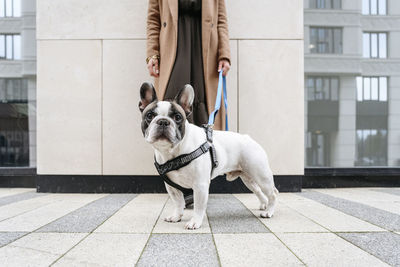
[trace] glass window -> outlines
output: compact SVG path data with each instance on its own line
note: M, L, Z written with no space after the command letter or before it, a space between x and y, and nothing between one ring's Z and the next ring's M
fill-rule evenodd
M370 34L366 33L364 33L363 36L363 57L368 58L370 57Z
M356 133L357 141L357 147L356 156L357 154L356 166L387 166L387 129L357 129Z
M365 77L363 80L363 100L371 100L371 79L369 77Z
M358 77L356 78L357 90L357 101L362 101L363 99L363 82L362 77Z
M370 0L370 14L372 15L376 15L377 13L378 6L377 5L377 0Z
M21 0L13 0L13 16L16 17L20 17L21 15Z
M365 15L386 15L387 13L387 0L362 0L362 14Z
M371 57L374 58L378 57L378 42L377 35L376 33L372 33L370 34L371 42L370 46L371 48Z
M6 49L5 40L5 35L0 35L0 58L5 58L6 52L5 47Z
M379 100L382 101L387 101L387 77L379 77Z
M340 9L341 7L341 0L310 0L310 8L323 9Z
M26 103L28 99L28 86L27 81L26 79L14 78L1 78L0 81L0 103Z
M387 77L357 77L356 81L357 85L357 101L364 101L368 100L375 101L383 101L383 102L387 101Z
M308 77L307 79L307 83L308 101L320 100L324 100L337 101L338 99L339 83L339 79L336 77Z
M379 4L378 7L379 15L385 15L387 14L386 5L386 0L381 0L377 3Z
M28 97L28 85L27 80L14 78L0 78L0 142L0 167L6 167L29 166L29 132L27 95Z
M362 0L362 14L366 15L369 14L369 0Z
M377 101L378 99L378 78L376 77L372 77L371 80L371 100L373 100Z
M379 38L378 42L379 46L379 57L382 58L386 58L387 56L387 34L385 33L379 33Z
M1 36L0 34L0 58L17 60L21 59L21 36L18 34L5 34L7 35L2 34Z
M310 53L342 53L342 29L338 28L332 28L310 27Z
M338 99L339 83L339 79L337 78L331 78L330 81L330 99L334 101L337 101Z
M365 32L367 33L363 33L363 57L366 58L387 58L387 33L383 33Z
M20 17L21 15L21 0L0 0L0 17Z

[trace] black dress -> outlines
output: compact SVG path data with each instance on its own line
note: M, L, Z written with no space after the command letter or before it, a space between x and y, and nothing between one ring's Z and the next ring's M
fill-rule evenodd
M205 90L203 66L202 55L201 28L201 0L179 0L178 38L177 43L177 50L175 62L168 83L164 99L173 99L185 84L190 84L193 86L195 93L195 97L193 107L193 112L191 116L188 117L189 121L199 126L208 122L208 115L205 97Z

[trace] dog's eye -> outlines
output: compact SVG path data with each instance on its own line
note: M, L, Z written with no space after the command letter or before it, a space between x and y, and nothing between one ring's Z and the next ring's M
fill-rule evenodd
M180 122L182 120L182 116L178 113L174 115L174 119L176 122Z
M152 112L150 112L146 114L146 120L151 121L154 117L154 113Z

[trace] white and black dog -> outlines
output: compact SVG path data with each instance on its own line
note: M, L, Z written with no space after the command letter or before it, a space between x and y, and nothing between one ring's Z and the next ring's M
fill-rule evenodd
M260 201L261 217L269 218L273 215L278 191L275 187L272 172L269 166L267 155L261 146L249 136L227 131L214 131L213 141L218 161L218 166L212 169L210 153L206 153L194 160L185 167L167 173L168 178L177 184L185 188L192 188L194 196L194 215L186 225L185 229L196 229L201 226L206 210L208 200L210 181L217 176L225 174L228 181L232 181L239 177L250 190L255 193ZM155 151L155 158L158 163L162 164L180 155L191 153L208 140L204 129L188 122L186 118L191 113L194 96L194 91L191 85L186 85L180 91L173 101L158 101L154 87L149 83L143 83L140 89L140 97L139 108L142 113L142 131L146 141L152 145ZM173 214L164 219L168 222L177 222L181 220L185 206L183 192L165 183L167 191L175 206Z

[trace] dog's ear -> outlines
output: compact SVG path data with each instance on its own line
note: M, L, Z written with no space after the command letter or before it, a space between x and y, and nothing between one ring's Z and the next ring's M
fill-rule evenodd
M189 84L186 84L178 93L174 100L176 101L176 103L180 105L184 110L186 114L186 116L189 116L192 111L192 107L194 99L194 91L193 87Z
M146 82L144 83L143 83L140 89L140 96L141 100L139 102L139 108L142 113L146 106L153 102L157 100L157 98L154 86L151 84Z

